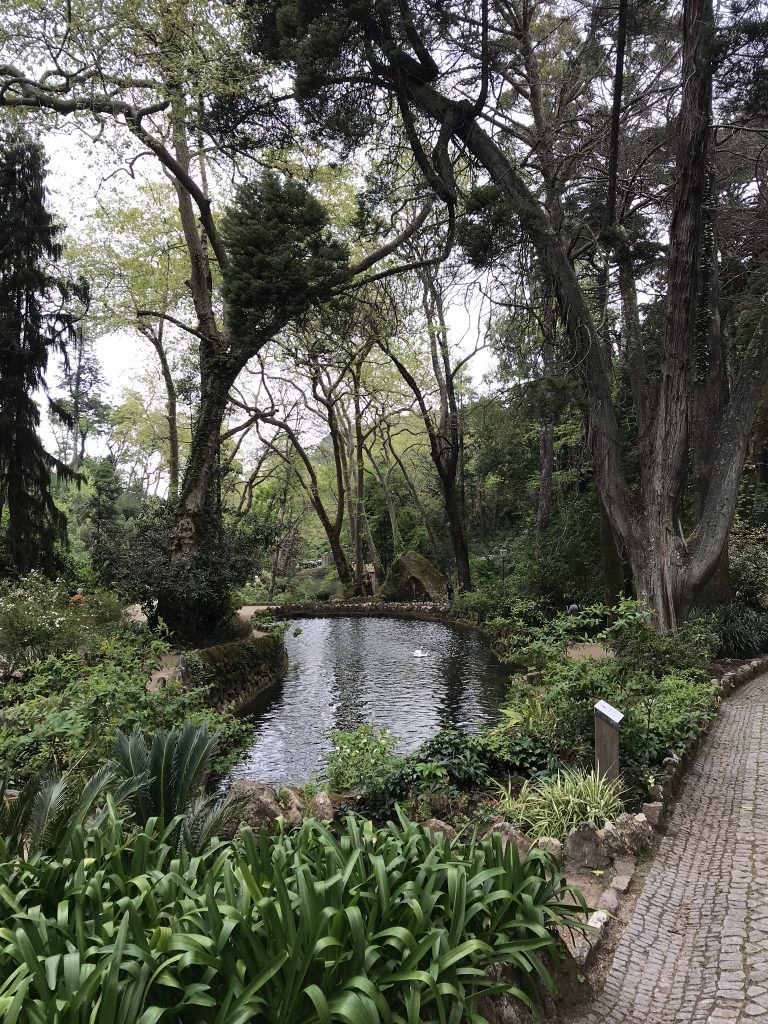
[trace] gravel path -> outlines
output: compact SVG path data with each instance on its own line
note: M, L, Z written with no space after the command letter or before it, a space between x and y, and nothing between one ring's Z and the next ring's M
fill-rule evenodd
M768 674L740 688L724 705L688 775L661 847L647 877L632 918L620 940L602 994L578 1019L578 1024L704 1024L708 1022L768 1022Z

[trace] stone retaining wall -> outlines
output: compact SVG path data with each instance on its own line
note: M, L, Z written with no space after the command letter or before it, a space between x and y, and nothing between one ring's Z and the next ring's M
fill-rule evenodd
M271 633L258 633L245 639L209 647L196 651L212 678L211 700L218 705L232 704L235 713L239 713L262 692L280 681L286 670L288 661L286 650L281 636Z

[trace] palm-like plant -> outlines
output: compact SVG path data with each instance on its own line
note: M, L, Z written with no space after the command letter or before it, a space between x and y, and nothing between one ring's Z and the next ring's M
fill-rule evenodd
M210 733L206 723L198 727L188 721L180 730L158 730L148 743L138 725L129 735L117 730L113 758L86 781L78 795L73 793L72 777L52 774L30 779L14 800L3 799L8 780L0 774L0 837L5 838L8 852L26 858L40 852L62 856L68 853L76 828L87 823L98 829L104 821L103 807L108 794L116 807L122 807L131 812L132 820L142 828L153 818L161 829L173 826L169 834L177 846L197 852L229 824L238 812L239 802L204 791L219 739L218 732Z
M187 721L180 730L158 730L148 742L138 724L129 735L118 729L114 746L114 756L109 767L124 784L137 783L128 804L139 826L144 827L153 817L163 827L178 819L174 834L176 842L192 850L200 850L233 819L239 806L233 799L204 792L220 737L219 731L211 733L205 723L198 727Z
M129 801L147 781L147 776L139 775L118 782L117 773L111 765L105 765L86 781L79 796L73 795L70 778L53 774L30 779L15 799L0 798L0 837L5 838L7 851L21 857L42 853L63 856L70 852L71 840L77 829L90 818L93 826L98 828L102 819L99 809L109 789L115 803L119 805ZM0 794L6 794L7 778L0 776Z

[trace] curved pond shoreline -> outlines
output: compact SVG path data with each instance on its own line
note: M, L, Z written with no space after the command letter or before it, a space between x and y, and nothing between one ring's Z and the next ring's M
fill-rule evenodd
M436 618L389 615L319 615L314 607L313 614L295 615L289 621L296 627L284 636L290 663L284 679L260 696L245 711L254 722L253 744L242 762L233 770L232 778L249 778L272 784L301 784L319 776L324 770L326 753L333 747L328 733L337 729L346 731L368 722L399 737L399 753L412 751L447 723L470 730L495 720L507 691L509 674L479 631ZM427 657L413 657L417 648L425 650Z
M267 612L277 620L312 618L337 618L360 617L385 618L441 623L455 628L472 630L487 637L483 624L452 617L449 605L426 602L351 602L311 602L289 605L261 605L245 606L241 612L246 608L253 608L255 613L260 611Z

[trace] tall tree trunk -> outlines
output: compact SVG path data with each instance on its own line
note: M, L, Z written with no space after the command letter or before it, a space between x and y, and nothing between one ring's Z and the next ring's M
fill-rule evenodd
M473 590L469 557L469 549L466 536L460 492L454 478L441 476L441 482L443 487L446 513L457 574L460 594Z
M554 463L554 423L548 419L541 428L539 439L539 452L540 474L536 528L537 537L541 539L544 535L551 519L553 504L553 494L552 490Z
M616 536L598 494L601 561L605 602L610 606L615 605L624 595L625 579L624 564L616 542Z
M196 555L206 531L206 513L211 512L215 469L220 446L220 435L229 398L229 391L240 370L239 366L231 364L226 372L219 361L215 373L207 374L206 386L201 391L201 401L193 433L189 456L180 493L170 545L171 561Z

